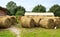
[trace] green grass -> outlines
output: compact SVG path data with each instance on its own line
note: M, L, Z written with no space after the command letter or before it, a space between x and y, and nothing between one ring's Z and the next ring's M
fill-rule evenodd
M16 37L16 35L11 32L12 31L6 30L0 30L0 37Z
M23 28L21 33L21 37L60 37L60 29L50 29L38 28L28 28L30 29L26 28Z

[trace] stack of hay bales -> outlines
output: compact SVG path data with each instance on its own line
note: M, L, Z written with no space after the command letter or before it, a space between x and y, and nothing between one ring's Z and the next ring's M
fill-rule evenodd
M46 28L53 29L54 27L54 20L49 18L46 18L40 21L40 26Z
M34 21L32 18L26 16L22 16L21 19L21 26L27 28L35 27L34 26L35 22Z
M9 18L5 17L1 17L3 18L0 18L0 28L6 28L11 26L11 23L9 22L11 22Z
M59 27L60 27L60 17L56 17L52 16L52 17L40 16L23 16L19 17L19 19L20 23L21 21L21 26L26 28L37 27L42 27L52 29L56 27L56 26Z

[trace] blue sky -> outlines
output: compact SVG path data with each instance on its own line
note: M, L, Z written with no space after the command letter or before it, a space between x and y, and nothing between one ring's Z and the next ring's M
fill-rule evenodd
M6 7L6 5L8 2L13 1L19 6L23 6L26 10L27 11L31 11L35 6L39 4L40 6L40 4L46 7L47 10L49 10L49 8L55 4L56 4L60 5L60 0L0 0L0 6L5 7Z

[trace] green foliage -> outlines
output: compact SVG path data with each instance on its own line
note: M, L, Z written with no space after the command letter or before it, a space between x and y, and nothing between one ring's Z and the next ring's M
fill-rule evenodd
M55 16L60 16L60 6L57 4L54 5L50 8L49 12L53 12Z
M24 15L25 11L25 8L24 8L20 6L19 5L16 9L16 15L20 16L18 15Z
M56 9L54 13L56 15L54 16L59 16L60 18L60 7Z
M26 10L25 9L25 8L21 6L17 6L15 10L16 10L16 14L15 15L17 19L17 22L19 22L18 19L19 16L23 16L24 15Z
M15 2L11 1L7 3L6 8L8 9L10 13L8 14L12 15L15 15L16 13L15 9L17 6Z
M33 12L46 12L46 8L45 7L41 5L38 5L34 7L32 11Z
M55 12L55 10L57 10L60 6L57 4L53 5L50 9L49 12Z

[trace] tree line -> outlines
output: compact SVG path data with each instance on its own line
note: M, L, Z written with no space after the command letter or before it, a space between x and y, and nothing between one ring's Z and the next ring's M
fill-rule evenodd
M6 8L9 12L7 13L10 15L15 15L19 16L20 15L24 15L25 11L26 12L25 8L21 6L17 6L15 2L11 1L7 3ZM60 16L60 5L56 4L52 6L48 11L49 12L53 12L55 16ZM35 6L32 10L32 12L46 12L46 7L45 7L42 5L39 5Z

